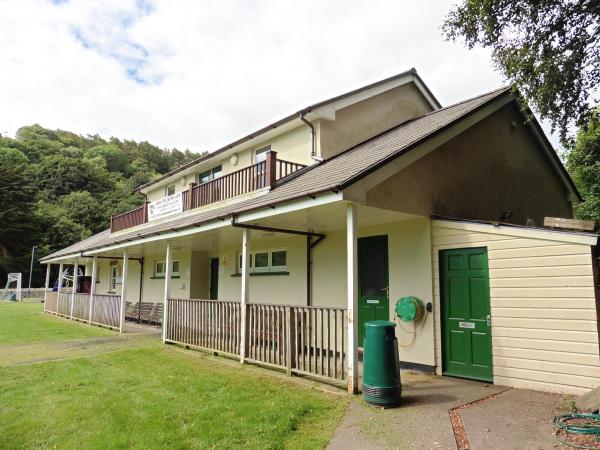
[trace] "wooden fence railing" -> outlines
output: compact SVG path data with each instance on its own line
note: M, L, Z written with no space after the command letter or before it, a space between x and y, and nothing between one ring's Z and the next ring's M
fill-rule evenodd
M244 357L247 361L285 369L289 372L315 376L335 380L344 380L346 376L346 358L347 344L345 336L347 317L345 308L292 306L250 303L246 305L247 326L245 339L246 345L246 353ZM208 300L168 299L167 306L167 318L166 341L196 347L240 357L241 328L241 304L237 302L228 302Z
M144 205L133 210L120 214L111 216L110 225L111 231L114 232L118 231L139 225L147 222L147 205Z
M46 299L44 303L44 312L48 312L51 313L56 314L58 310L58 296L57 292L48 292Z
M275 152L269 152L265 160L210 181L198 185L192 184L188 190L182 191L183 210L185 211L243 195L275 184L276 181L286 177L307 166L303 164L277 159ZM111 231L115 232L148 222L147 204L131 211L117 215L111 216Z
M167 318L166 341L183 344L214 351L235 355L239 354L241 319L240 302L232 302L205 300L175 299L169 299L167 305Z
M266 165L264 161L239 170L214 180L193 187L192 194L191 207L195 208L225 200L238 196L263 188L267 186L266 177Z
M120 313L121 295L115 295L95 294L93 299L92 312L92 316L90 321L90 308L91 294L77 293L73 297L70 292L48 292L44 306L44 311L48 313L59 315L67 318L90 322L95 324L112 328L119 328L120 322Z
M278 180L286 177L292 174L305 167L305 165L293 162L277 159L276 162L276 179Z
M89 316L90 308L89 310L90 302L90 294L80 293L76 293L73 299L72 314L71 318L82 320L89 321Z
M71 293L64 293L62 292L58 294L58 303L57 314L68 317L70 316L70 305Z
M322 377L342 380L346 379L346 359L347 343L346 336L347 310L343 308L293 306L290 312L291 322L292 370L297 373L316 375Z
M118 328L120 324L120 313L121 295L101 294L102 295L95 294L93 299L91 323L102 325L113 328Z

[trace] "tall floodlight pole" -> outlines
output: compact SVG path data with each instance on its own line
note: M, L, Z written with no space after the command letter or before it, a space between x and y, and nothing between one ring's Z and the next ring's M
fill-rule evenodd
M34 259L35 251L36 247L35 244L32 248L31 260L30 265L29 279L29 283L28 287L30 291L31 290L32 282L32 275Z

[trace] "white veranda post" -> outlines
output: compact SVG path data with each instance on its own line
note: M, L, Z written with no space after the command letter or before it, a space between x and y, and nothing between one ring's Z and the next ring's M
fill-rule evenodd
M50 279L51 265L49 262L46 267L46 272L45 283L44 288L45 286L44 295L44 311L46 311L47 299Z
M172 259L171 246L168 242L166 246L165 269L164 289L163 308L163 335L162 337L163 343L166 342L167 334L168 308L168 299L170 295L171 276L172 270Z
M73 270L72 285L72 289L70 301L70 316L72 319L73 315L73 311L75 299L78 283L78 269L79 267L77 262L75 262L74 265Z
M347 332L348 336L347 377L347 382L348 392L354 394L358 392L358 351L357 347L358 323L358 282L357 278L358 270L357 247L357 210L355 204L349 204L347 207L346 223L347 227L347 301L348 317Z
M249 299L249 271L250 257L249 252L250 248L250 230L246 228L243 229L242 250L242 269L241 292L241 322L240 345L240 361L244 363L247 353L248 318L247 311L247 306Z
M94 306L94 298L96 286L97 266L97 256L94 255L92 265L91 285L90 289L89 306L88 322L91 324L92 323Z
M121 292L120 315L120 320L119 330L122 334L124 332L125 320L125 314L126 298L127 286L128 264L128 254L126 249L123 254L123 265L122 269Z
M58 303L60 303L60 296L62 289L63 280L64 272L63 274L64 268L64 267L63 263L60 263L59 268L59 272L57 288L57 295Z

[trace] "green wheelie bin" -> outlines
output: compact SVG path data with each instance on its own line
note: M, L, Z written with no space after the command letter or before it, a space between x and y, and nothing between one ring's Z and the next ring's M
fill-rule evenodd
M395 322L376 320L365 323L365 331L363 361L363 394L365 401L371 404L384 407L391 407L399 405L401 401L401 385L397 339L395 335Z

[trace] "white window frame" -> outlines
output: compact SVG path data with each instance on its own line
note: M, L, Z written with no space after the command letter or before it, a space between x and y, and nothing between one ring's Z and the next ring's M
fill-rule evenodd
M165 274L166 266L165 261L160 261L156 260L158 261L154 261L153 273L153 277L157 278L161 277L165 278ZM172 263L171 277L175 277L180 276L181 264L179 260L173 260ZM158 265L161 264L162 266L162 272L158 272ZM173 268L176 263L178 266L178 270L174 272Z
M256 164L263 161L266 161L266 155L271 151L271 147L272 146L268 145L255 150L254 155L254 164ZM263 159L259 161L258 159L259 155L263 155L264 153L264 159Z
M165 262L163 261L154 261L153 276L156 277L160 277L160 276L164 277L165 275ZM162 265L162 271L159 271L158 268L159 264Z
M287 261L288 253L286 248L274 248L269 251L269 262L270 270L273 271L287 271L288 266L287 265ZM273 253L275 252L285 252L286 258L286 264L282 266L275 266L273 263Z
M167 184L165 187L165 196L167 196L174 195L176 192L176 183L170 183L172 184ZM173 189L173 193L171 194L169 194L169 190L172 188Z
M258 273L281 272L288 270L287 260L288 254L287 248L277 247L279 248L260 249L249 253L250 273ZM286 252L286 265L282 266L273 266L273 252ZM268 255L268 265L265 267L256 267L256 261L255 257L258 252L258 254L267 253ZM242 269L242 256L241 251L238 255L238 273L241 273Z
M117 285L121 283L118 283L119 275L119 267L116 263L110 266L109 292L116 292Z
M208 169L197 174L197 184L204 184L217 179L221 178L223 171L222 164L219 165L214 167L210 169ZM202 175L206 175L204 174L208 174L208 180L203 182L202 179ZM215 169L219 169L218 171Z

